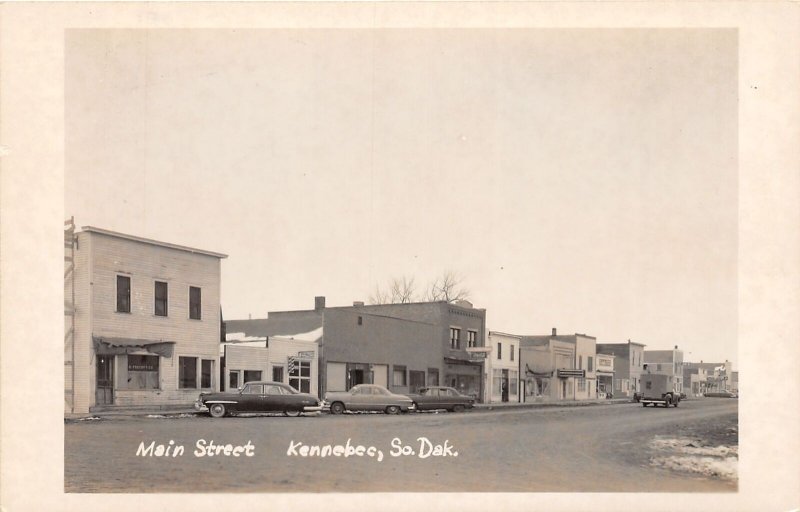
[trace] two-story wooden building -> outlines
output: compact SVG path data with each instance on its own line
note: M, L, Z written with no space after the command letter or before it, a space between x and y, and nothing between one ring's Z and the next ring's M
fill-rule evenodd
M152 406L191 405L201 390L218 390L221 313L220 303L221 261L227 255L85 226L80 232L68 234L65 239L67 250L65 274L65 413L82 413L122 406Z

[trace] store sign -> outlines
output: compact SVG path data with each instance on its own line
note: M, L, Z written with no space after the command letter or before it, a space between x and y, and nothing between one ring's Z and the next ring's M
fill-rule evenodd
M561 378L564 377L585 377L585 370L580 369L557 369L557 377Z
M469 359L472 361L480 361L485 360L487 356L487 352L470 352L469 355Z
M297 357L300 359L313 359L316 352L312 351L299 351Z

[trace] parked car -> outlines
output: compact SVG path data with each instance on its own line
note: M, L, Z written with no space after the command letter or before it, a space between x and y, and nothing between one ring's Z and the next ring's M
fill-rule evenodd
M419 389L418 393L407 395L414 403L416 410L428 410L445 409L454 412L460 412L466 409L474 406L475 400L473 397L462 394L452 387L430 386Z
M199 410L207 409L211 416L217 418L238 413L282 412L287 416L298 416L303 413L321 411L323 405L315 395L303 393L284 383L259 381L246 383L242 388L234 392L208 393L201 393L194 407Z
M359 384L345 392L330 392L325 395L324 408L329 410L333 414L340 414L345 411L382 411L388 414L396 414L400 412L407 412L414 409L413 401L407 396L393 393L383 386L372 384Z
M707 392L703 395L706 397L732 398L738 398L738 394L736 393L731 392L727 391L721 391L717 392Z

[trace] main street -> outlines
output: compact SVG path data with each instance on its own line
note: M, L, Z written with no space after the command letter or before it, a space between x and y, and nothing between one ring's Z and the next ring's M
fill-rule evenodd
M207 416L172 418L132 417L121 419L68 422L65 426L65 490L69 492L300 492L437 491L487 492L492 491L586 491L607 492L644 491L706 492L736 491L736 479L676 469L674 461L688 460L684 452L658 452L665 446L700 450L736 444L737 401L728 399L701 399L682 402L678 408L646 408L634 403L580 407L546 407L454 413L417 413L394 416L374 414L304 417L259 416L213 419ZM337 445L350 446L349 456L335 456ZM157 456L161 444L168 456ZM224 448L209 450L211 442Z

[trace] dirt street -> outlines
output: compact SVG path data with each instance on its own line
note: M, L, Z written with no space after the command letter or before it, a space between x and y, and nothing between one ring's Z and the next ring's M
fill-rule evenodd
M557 407L453 413L422 413L393 416L374 414L291 418L262 416L215 419L206 416L179 418L139 418L70 422L65 425L65 491L70 492L232 492L480 491L732 492L736 490L737 400L702 399L682 402L678 408L642 408L638 403L565 408Z

